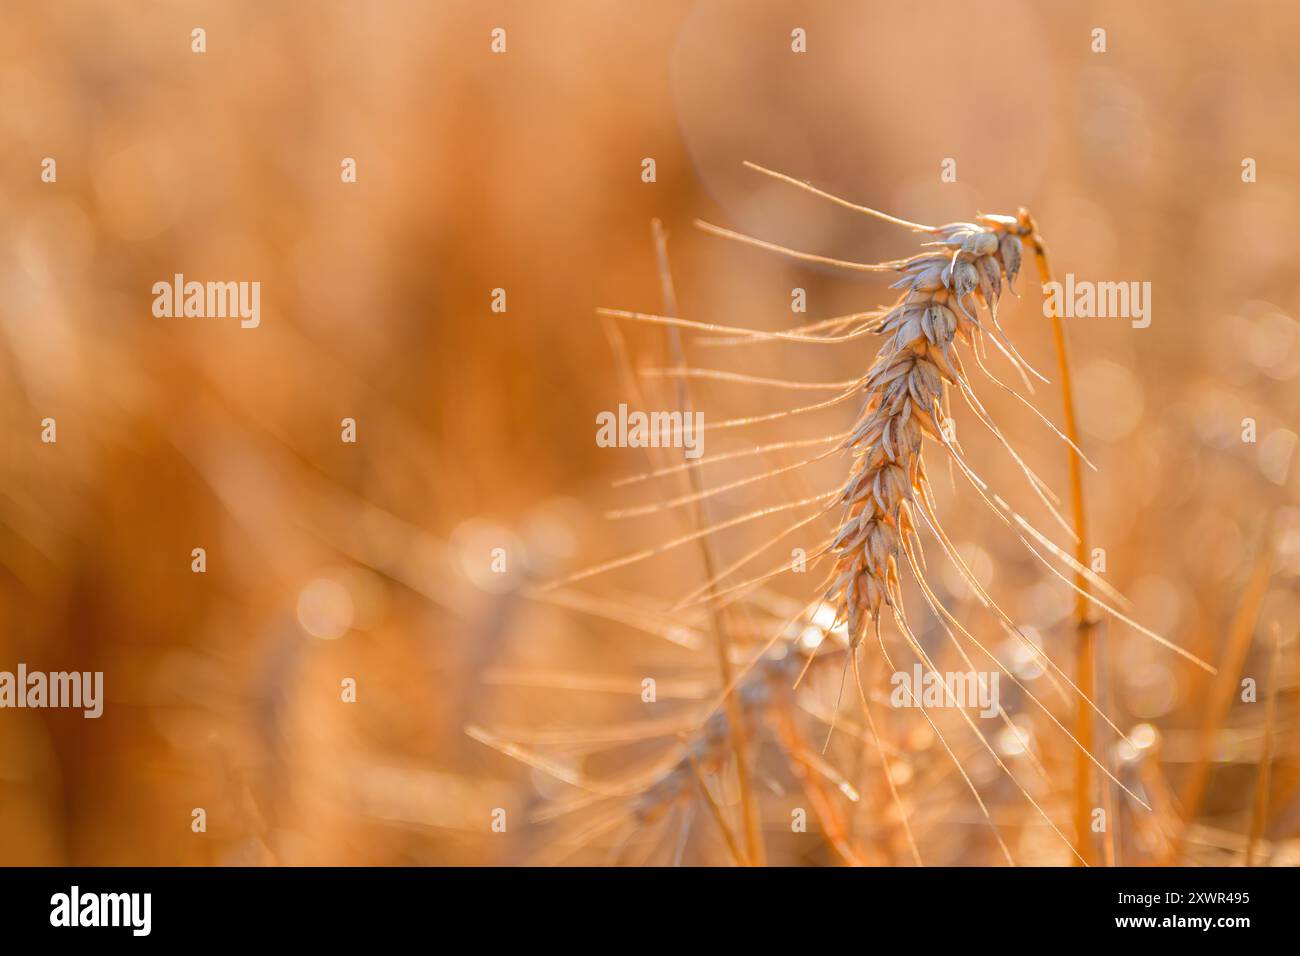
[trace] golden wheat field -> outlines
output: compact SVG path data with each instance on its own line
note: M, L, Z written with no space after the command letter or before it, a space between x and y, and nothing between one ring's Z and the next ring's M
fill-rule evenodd
M1300 862L1300 138L1300 7L1286 2L910 3L848 0L116 2L12 0L0 13L0 865L1293 866Z

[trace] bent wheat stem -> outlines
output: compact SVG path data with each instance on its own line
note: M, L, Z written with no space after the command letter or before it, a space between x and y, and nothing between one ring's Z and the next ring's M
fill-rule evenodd
M1064 430L1067 441L1072 519L1075 541L1075 560L1080 567L1087 564L1086 517L1082 478L1083 458L1081 453L1067 345L1061 316L1053 301L1049 298L1045 304L1051 323L1064 409ZM1093 711L1081 701L1076 704L1075 736L1080 744L1075 756L1074 820L1078 858L1089 867L1095 862L1095 849L1091 836L1093 778L1091 756L1095 741ZM1082 695L1091 701L1096 691L1096 651L1094 622L1090 616L1087 577L1076 568L1074 623L1076 638L1076 682ZM1027 210L1021 209L1020 216L1033 250L1040 282L1044 287L1053 281L1048 251L1034 221Z

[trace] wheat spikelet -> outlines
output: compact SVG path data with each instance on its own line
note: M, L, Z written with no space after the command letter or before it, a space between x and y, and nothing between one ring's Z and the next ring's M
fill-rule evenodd
M1030 375L1043 378L1026 363L998 323L997 308L1004 284L1011 290L1019 270L1026 240L1032 243L1042 273L1047 256L1031 216L1023 208L1017 217L986 215L937 227L902 220L848 202L774 172L746 164L759 171L858 211L929 236L928 251L902 261L873 264L851 263L803 253L706 224L707 231L802 260L837 265L861 271L898 271L899 300L876 322L859 326L846 335L828 334L826 341L849 339L867 331L887 336L862 384L867 398L850 437L840 447L853 455L849 478L831 502L843 510L828 551L834 563L822 598L847 625L853 662L868 625L874 622L879 640L882 609L886 609L912 650L931 672L938 673L904 615L900 569L907 567L929 607L968 665L970 661L954 630L994 659L947 610L926 580L919 525L925 525L982 603L996 613L1004 627L1024 640L1015 624L981 588L941 528L927 476L922 447L925 437L939 443L982 498L1013 528L1030 552L1077 592L1081 662L1088 663L1087 606L1095 605L1209 671L1209 665L1144 628L1089 592L1089 584L1119 601L1123 599L1083 565L1082 514L1078 465L1085 460L1073 438L1053 429L1070 447L1074 525L1057 512L1049 488L1031 471L979 402L955 345L968 345L977 366L995 385L1022 398L990 374L982 359L990 340L1032 389ZM948 395L955 390L1017 464L1046 508L1077 545L1073 559L1007 506L968 466L949 426ZM1088 770L1094 764L1113 781L1115 776L1092 754L1091 711L1101 712L1094 701L1090 668L1081 669L1069 687L1080 698L1077 735L1070 732L999 664L1079 749L1075 859L1087 865L1091 851L1086 839ZM1070 582L1020 531L1075 573ZM968 716L965 721L1003 770L1012 775ZM1043 818L1065 840L1048 815L1017 781L1017 785ZM1071 394L1066 385L1067 423L1073 436ZM1122 788L1141 805L1146 804L1129 789ZM1043 655L1046 665L1066 676ZM981 306L989 323L978 318Z

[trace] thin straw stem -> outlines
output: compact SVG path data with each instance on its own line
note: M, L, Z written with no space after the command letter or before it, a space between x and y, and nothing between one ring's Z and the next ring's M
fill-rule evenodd
M1258 847L1265 831L1268 815L1269 792L1271 780L1271 769L1277 709L1277 688L1281 650L1281 638L1279 625L1274 621L1271 630L1273 646L1268 675L1268 686L1263 747L1258 766L1245 865L1249 867L1256 864Z
M1232 705L1242 670L1254 637L1260 607L1268 590L1272 569L1272 553L1266 530L1259 540L1254 565L1239 604L1228 627L1224 650L1217 677L1211 686L1202 705L1203 718L1198 733L1196 756L1189 773L1182 797L1181 826L1175 839L1171 841L1159 865L1175 865L1181 856L1186 843L1188 831L1199 814L1207 791L1216 749L1215 745Z
M745 858L750 865L763 866L765 857L756 801L749 772L746 735L739 700L732 690L731 644L725 607L709 605L720 674L724 691L730 741L736 767L745 840ZM668 316L677 316L677 303L668 255L666 234L660 221L654 218L652 225L661 289L662 306ZM692 504L692 516L696 527L706 527L708 522L708 503L702 499L704 491L698 469L689 469L688 476L693 494L699 496ZM666 326L666 334L673 361L677 367L687 367L679 331L675 326ZM716 564L709 535L699 538L707 581L714 581ZM690 417L692 406L688 380L680 377L676 383L678 403L684 416Z

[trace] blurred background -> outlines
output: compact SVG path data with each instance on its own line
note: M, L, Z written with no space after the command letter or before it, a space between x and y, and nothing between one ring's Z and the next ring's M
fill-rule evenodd
M595 727L648 718L638 690L643 675L717 677L710 651L638 632L702 580L698 551L684 549L577 585L603 613L533 599L531 585L688 531L677 515L608 522L602 512L681 492L680 485L610 486L646 466L638 451L596 447L595 415L673 385L627 372L669 364L662 329L599 320L595 308L661 309L650 220L664 222L683 316L774 330L887 302L884 281L798 264L700 233L696 217L798 248L868 262L912 254L916 238L742 169L746 159L921 223L1032 208L1061 274L1153 284L1150 328L1111 318L1068 320L1088 472L1089 535L1138 620L1222 669L1215 679L1119 624L1104 627L1100 703L1142 752L1100 739L1101 758L1154 805L1152 815L1116 811L1118 862L1241 862L1255 818L1259 858L1280 865L1300 860L1300 768L1296 759L1300 538L1296 445L1300 406L1300 147L1290 119L1300 114L1299 7L1284 2L1152 3L608 2L27 2L0 10L0 669L104 671L104 717L57 710L0 710L0 864L494 864L532 862L548 840L527 814L558 794L551 776L467 737L465 727ZM935 468L946 529L1003 605L1068 668L1070 593ZM926 863L999 863L972 801L925 732L901 721L889 739ZM691 364L808 381L857 377L876 346L701 348L686 338ZM187 279L261 281L261 322L153 317L153 282ZM971 741L961 748L1021 863L1069 863L1070 855ZM716 502L716 519L821 491L844 473L838 457L741 488ZM1065 493L1065 448L1005 395L985 397L1034 470ZM903 837L869 759L859 835L870 863L909 863ZM1029 274L1002 316L1022 355L1053 378L1051 333ZM844 430L857 409L846 407L710 438L708 453ZM704 380L691 385L710 419L804 405L800 394ZM1049 778L1038 799L1067 827L1072 751L1040 716L1024 713ZM985 478L1034 504L1012 464L971 427L963 434ZM786 835L771 842L772 863L837 862ZM781 521L718 538L730 558L783 527ZM624 676L628 685L556 689L574 674ZM816 582L790 575L773 594L807 601ZM770 828L789 831L789 799L772 793ZM752 459L709 473L718 482L762 470ZM953 605L977 618L958 581L940 581ZM1034 402L1059 422L1060 395L1045 385ZM806 289L807 315L790 313L792 288ZM1260 683L1258 703L1240 701L1244 676ZM687 861L726 862L708 843ZM342 419L357 421L357 443L340 441ZM356 159L356 183L341 182L343 159ZM57 443L41 442L45 418L57 421Z

